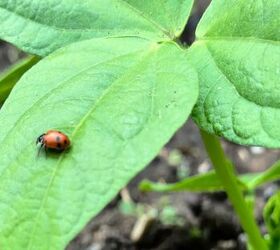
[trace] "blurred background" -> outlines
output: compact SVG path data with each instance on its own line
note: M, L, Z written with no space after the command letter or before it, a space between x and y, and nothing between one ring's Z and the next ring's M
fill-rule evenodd
M174 136L144 171L134 178L100 214L88 224L86 228L68 245L67 250L173 250L245 250L245 237L234 214L226 196L223 192L217 193L171 193L167 194L151 193L141 193L138 189L138 183L145 179L170 183L175 182L192 175L209 171L211 166L206 156L200 137L198 129L190 119ZM223 140L223 145L227 153L236 165L239 173L262 171L280 158L280 150L269 150L259 147L243 147ZM197 0L193 9L191 17L182 35L181 42L190 45L195 39L194 31L199 20L211 0ZM266 230L263 224L262 209L267 199L279 189L280 182L274 182L257 190L257 194L255 214L263 232ZM9 44L0 41L0 73L26 55Z

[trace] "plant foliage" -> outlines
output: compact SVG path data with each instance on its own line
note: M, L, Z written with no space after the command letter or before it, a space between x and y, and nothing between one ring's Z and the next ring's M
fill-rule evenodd
M85 0L81 1L71 0L0 0L0 38L12 43L25 51L45 58L32 67L40 59L35 56L29 57L0 78L0 102L6 100L0 112L0 247L6 250L32 250L63 249L79 230L108 203L127 182L147 165L181 125L186 121L191 112L194 119L202 129L241 144L251 144L272 147L280 147L279 81L280 77L280 29L279 0L239 0L213 1L200 23L196 32L197 40L190 48L183 47L178 41L189 16L193 4L193 0ZM37 156L36 137L50 129L58 129L69 135L72 145L70 149L60 154L51 152ZM224 189L214 172L169 186L146 184L146 188L163 191L184 189L194 191ZM240 177L239 185L244 189L252 189L279 176L276 165L271 171L255 176Z

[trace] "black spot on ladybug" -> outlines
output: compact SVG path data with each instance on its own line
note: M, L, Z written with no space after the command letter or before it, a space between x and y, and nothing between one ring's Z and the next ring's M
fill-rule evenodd
M57 143L57 148L60 149L61 149L61 143Z
M67 144L67 140L64 140L64 144L66 145Z
M60 142L60 136L56 136L56 142Z

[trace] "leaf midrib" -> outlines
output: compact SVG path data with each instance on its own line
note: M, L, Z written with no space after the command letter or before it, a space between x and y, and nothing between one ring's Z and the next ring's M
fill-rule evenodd
M119 82L120 79L143 63L144 59L145 58L149 57L152 53L156 51L152 48L149 48L151 49L147 51L146 55L142 58L140 62L135 64L134 66L123 73L121 77L113 81L112 83L104 92L94 103L92 108L82 117L80 121L75 127L70 137L72 140L72 142L79 130L87 120L90 116L96 109L99 105L98 105L112 90L115 86L115 84ZM40 206L38 210L38 212L33 223L33 227L30 238L29 239L27 250L31 250L33 246L32 245L34 235L38 219L48 198L48 194L50 190L56 176L57 171L66 153L62 152L56 164L52 173L45 192L41 201Z

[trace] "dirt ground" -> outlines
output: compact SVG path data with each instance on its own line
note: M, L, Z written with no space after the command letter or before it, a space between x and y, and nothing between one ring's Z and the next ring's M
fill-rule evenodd
M144 178L154 181L175 182L191 175L208 171L212 168L208 160L200 138L199 131L195 124L190 119L173 137L146 169L136 176L97 217L90 221L81 233L68 245L67 250L178 250L244 250L246 238L228 201L226 196L223 192L217 193L190 193L186 192L162 194L156 193L141 193L138 189L138 185ZM280 157L280 150L268 150L258 147L243 147L223 140L224 148L237 167L239 173L263 171ZM275 182L257 190L256 215L263 232L265 232L262 216L262 209L267 199L279 189L279 182ZM206 0L197 1L190 20L182 37L183 42L190 44L194 39L194 29L205 8L210 1ZM0 72L24 55L8 43L0 42Z
M192 121L188 121L174 136L147 168L132 180L128 186L95 218L87 226L69 245L67 250L183 250L245 250L244 242L246 239L228 201L226 196L223 192L215 193L190 193L186 192L162 194L156 193L141 193L138 189L139 182L144 179L155 181L175 182L187 176L208 171L211 167L205 153L197 127ZM268 150L257 147L243 147L223 140L224 149L236 164L239 173L252 172L264 170L280 157L280 150ZM256 215L261 226L262 231L265 232L262 216L262 209L266 201L279 187L278 183L273 183L257 190ZM144 222L146 217L151 217L136 237L132 232L139 228L139 222Z

